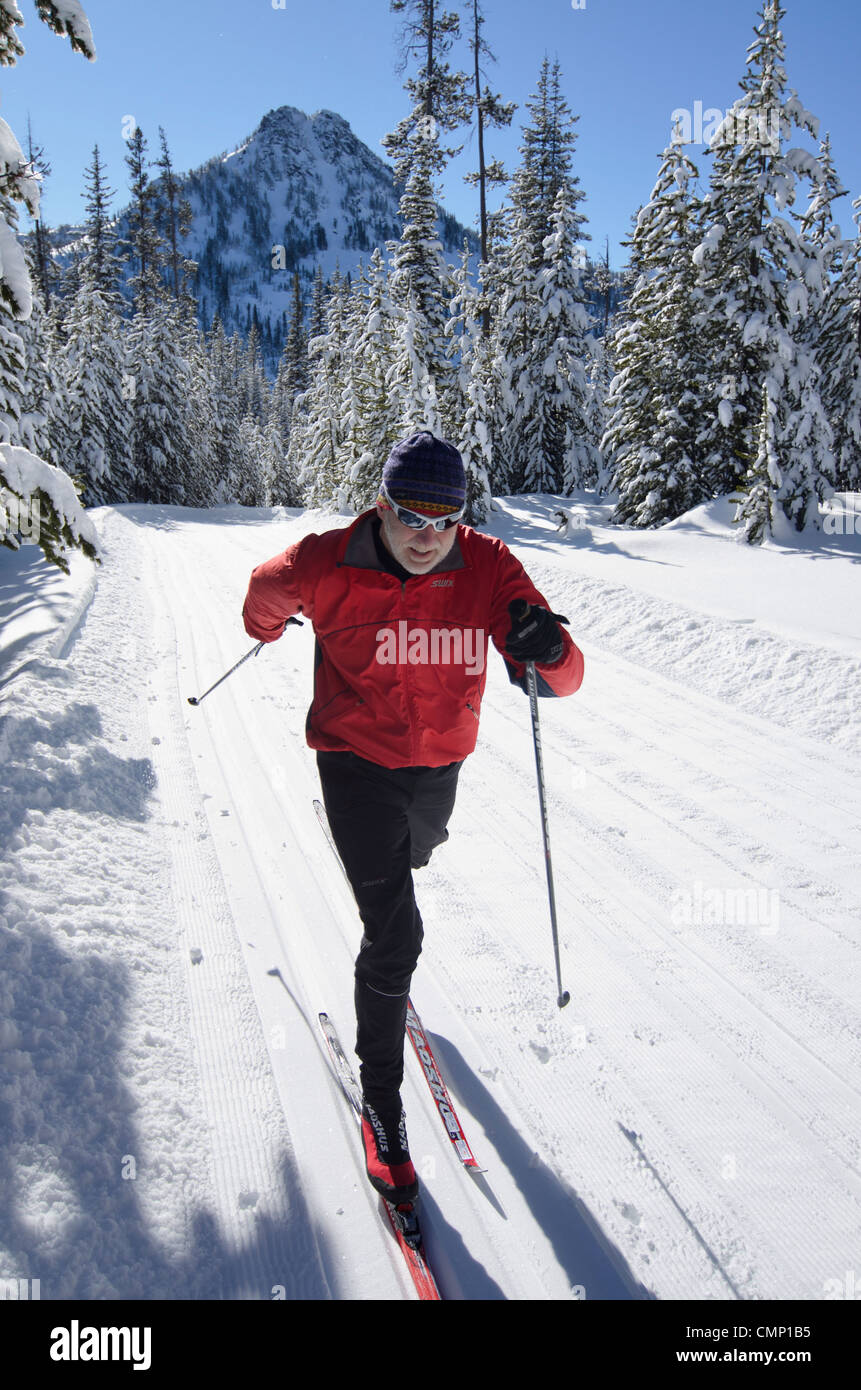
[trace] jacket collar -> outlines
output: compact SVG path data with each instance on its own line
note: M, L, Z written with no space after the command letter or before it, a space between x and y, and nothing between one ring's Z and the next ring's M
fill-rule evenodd
M346 530L338 552L337 563L385 573L377 555L373 537L372 524L377 514L373 507L359 516ZM449 553L434 568L425 572L432 575L467 567L461 548L461 527L458 526L455 541ZM426 577L416 575L411 578Z

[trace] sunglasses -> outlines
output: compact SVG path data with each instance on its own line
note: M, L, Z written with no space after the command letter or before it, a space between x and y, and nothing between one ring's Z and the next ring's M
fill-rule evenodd
M401 506L392 500L385 487L381 483L380 490L380 499L383 505L394 512L399 522L411 529L422 530L430 524L436 532L440 532L450 528L458 523L465 511L465 507L461 507L458 511L442 517L434 518L424 516Z

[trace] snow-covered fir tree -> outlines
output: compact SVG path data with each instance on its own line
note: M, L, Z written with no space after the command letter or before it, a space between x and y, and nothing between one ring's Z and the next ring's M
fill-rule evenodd
M455 444L462 456L466 477L465 522L476 527L484 522L492 505L489 476L492 463L490 436L491 406L487 398L488 361L490 348L482 323L484 303L470 277L470 247L467 240L455 279L455 294L447 327L451 368L444 405L445 436Z
M442 432L440 405L446 386L447 364L445 328L454 288L453 279L437 230L437 206L432 175L439 164L439 143L436 123L430 118L417 124L412 135L412 159L408 178L399 206L403 224L402 235L394 250L391 283L391 300L401 312L389 381L390 390L395 394L403 434L423 427L438 435Z
M346 482L343 447L345 432L343 390L348 375L347 334L347 291L340 273L336 270L326 307L324 332L309 340L309 362L310 380L308 390L296 400L289 445L288 460L298 479L307 506L340 507Z
M27 163L17 139L6 122L0 119L0 502L0 543L17 550L23 530L22 519L27 516L27 535L38 529L38 542L46 557L67 571L66 549L78 546L94 558L97 538L67 474L23 445L12 442L22 416L22 394L26 369L24 344L16 326L30 318L33 302L30 274L17 235L17 210L22 203L35 219L39 211L39 181L36 172ZM38 6L39 15L55 32L68 37L74 50L92 60L96 56L91 32L83 9L46 1ZM16 4L4 3L0 5L0 66L13 67L25 51L17 31L24 20ZM38 527L32 526L33 507L38 510Z
M466 120L469 112L468 83L465 73L452 71L446 57L459 30L458 14L443 10L434 0L391 0L392 12L407 15L403 36L403 66L415 63L404 84L413 104L408 114L382 142L395 163L395 183L403 188L398 209L403 230L392 255L391 298L400 314L393 361L388 376L389 389L395 394L401 434L424 428L442 433L441 408L448 368L445 327L454 285L439 237L435 181L456 149L444 143L444 138Z
M111 195L97 146L86 174L86 218L82 250L77 269L77 286L64 320L65 343L63 353L64 381L68 403L63 434L63 467L81 478L84 502L88 505L127 501L132 494L132 463L130 453L131 414L124 381L123 300L119 290L121 260L108 210Z
M262 424L267 412L269 392L262 356L259 327L254 322L241 348L241 365L237 385L239 393L241 413ZM240 340L237 334L236 340L238 345Z
M98 145L93 148L92 162L85 171L85 213L84 234L85 246L79 266L85 265L90 282L103 294L110 296L119 308L121 303L119 287L123 259L119 248L113 219L110 213L110 204L115 192L110 188Z
M489 260L491 240L491 224L487 200L488 190L502 186L508 181L504 168L498 159L488 160L485 151L485 133L487 129L509 127L517 105L503 102L500 94L492 92L486 81L482 87L483 72L482 59L496 61L483 35L485 19L479 0L472 0L468 13L468 23L470 31L469 45L473 60L471 100L476 134L478 169L472 173L465 175L465 181L478 187L479 195L480 261L486 264ZM488 333L490 324L489 305L482 307L481 331Z
M494 379L489 394L495 406L492 434L495 491L558 490L573 483L587 486L597 476L597 440L584 439L588 411L587 376L591 356L585 291L580 274L585 218L579 208L584 195L572 170L576 120L562 94L559 64L543 60L537 92L527 104L533 122L523 127L522 158L513 180L507 224L508 237L487 272L487 286L495 306L490 363ZM581 449L585 476L581 476L575 450ZM570 431L562 425L560 413L570 415ZM553 378L552 404L546 387Z
M743 491L739 498L735 521L741 528L740 535L753 544L774 537L776 527L779 535L785 535L785 520L777 503L777 496L782 483L782 474L776 444L776 408L771 392L770 385L767 381L762 390L757 452L743 480Z
M342 416L344 424L345 494L348 505L358 511L373 504L377 495L382 464L400 435L397 398L390 389L388 377L402 314L392 302L387 268L380 249L375 249L367 268L362 269L349 307L348 374L344 389Z
M527 491L551 490L567 493L578 487L592 488L597 483L600 457L597 438L590 435L592 387L588 376L592 352L591 327L581 269L581 252L575 234L582 235L582 222L564 184L557 195L550 231L544 242L544 261L538 276L538 330L531 349L536 399L526 417L527 435L525 443L528 460L525 482ZM547 490L544 479L556 485Z
M183 318L172 300L163 294L152 306L136 309L126 336L125 386L131 407L132 500L183 505L189 496L188 476L194 469L194 460L189 454L189 406L192 384L191 365L183 350Z
M184 255L180 242L187 236L192 220L192 210L188 199L182 196L174 170L165 131L159 126L160 152L155 166L161 171L154 191L155 221L165 248L163 262L170 289L176 301L188 291L190 279L198 269L196 263Z
M221 505L236 500L241 470L239 462L241 454L240 431L241 412L236 387L236 366L234 352L226 337L220 316L216 314L207 339L205 359L213 436L213 490L212 505Z
M128 226L126 241L125 258L131 267L128 282L133 296L135 312L145 314L164 294L162 272L165 262L165 244L157 223L158 199L157 190L148 173L150 165L147 142L140 127L136 126L129 138L125 162L129 171L132 200L127 216Z
M43 298L40 282L31 264L32 307L29 317L20 323L19 330L22 346L20 413L9 433L9 440L24 447L54 466L66 467L58 442L67 434L68 402L64 386L61 339L58 314L54 309L48 309ZM66 468L71 476L78 470Z
M123 371L125 352L122 323L113 298L97 288L86 275L65 320L66 339L63 355L67 409L63 465L80 478L86 506L129 500L132 488L130 445L131 418Z
M395 130L384 137L382 143L393 162L396 186L407 187L411 173L417 145L424 143L431 134L435 137L431 151L431 177L438 175L449 159L459 152L459 148L442 144L442 136L455 130L469 118L468 80L464 72L452 72L446 56L459 32L460 19L456 11L446 11L434 0L390 0L391 12L405 16L401 39L400 71L405 70L414 61L416 70L408 74L404 86L412 101L411 110L399 123Z
M128 255L132 271L129 280L133 296L133 315L126 334L126 365L124 387L130 406L132 500L180 504L198 491L192 480L196 462L189 446L189 417L193 376L187 349L188 301L176 300L166 284L166 244L157 224L158 206L157 187L150 181L146 139L138 126L131 136L126 160L133 199L129 218Z
M664 155L651 199L640 211L631 242L632 258L640 273L612 342L617 370L606 401L607 423L602 448L618 499L614 515L616 521L642 527L657 526L680 515L708 495L697 442L703 408L698 389L705 370L700 333L695 321L693 250L696 244L697 202L690 191L699 171L685 154L679 128Z
M799 177L813 181L821 174L815 157L800 148L785 148L794 128L816 135L817 121L787 89L784 40L780 26L784 11L778 0L764 0L741 87L743 93L712 138L715 159L709 192L704 202L703 239L696 252L705 342L712 370L705 405L709 417L701 438L713 492L732 491L757 453L762 391L767 381L774 410L774 446L783 470L782 503L795 528L816 523L817 502L827 496L833 483L831 433L818 393L817 372L809 350L811 301L822 278L819 252L785 216L796 200Z
M272 390L269 409L270 416L277 426L285 452L289 442L294 401L308 388L308 336L304 326L304 309L298 272L294 272L293 283L293 298L289 327Z
M33 270L32 279L38 286L42 302L46 310L50 308L54 290L60 277L60 273L50 253L50 235L41 213L41 198L40 201L40 215L35 220L31 239ZM33 138L31 121L28 115L27 130L27 162L43 182L51 171L44 149L36 145Z
M816 313L812 344L821 373L821 394L826 415L833 433L834 477L836 489L851 491L861 490L861 197L853 203L858 230L854 241L841 239L838 227L831 221L831 203L840 184L833 175L829 148L820 153L820 161L826 172L824 184L818 188L808 213L813 237L823 247L824 281Z

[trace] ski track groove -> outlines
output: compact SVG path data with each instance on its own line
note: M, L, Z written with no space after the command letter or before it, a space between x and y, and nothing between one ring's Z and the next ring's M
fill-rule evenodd
M173 888L197 1046L198 1069L209 1121L218 1214L226 1242L239 1254L240 1288L225 1289L225 1296L268 1297L282 1270L289 1269L291 1296L313 1296L320 1290L322 1259L308 1224L297 1219L288 1225L289 1204L285 1198L282 1165L295 1163L290 1138L265 1067L266 1051L225 891L222 872L207 835L201 795L182 717L183 700L176 664L178 652L176 625L167 593L167 581L178 547L160 531L157 536L154 589L159 601L153 605L157 655L152 674L161 739L157 754L159 788L174 858ZM201 963L193 964L191 950L202 952ZM258 1205L266 1219L257 1220Z
M367 1182L352 1119L347 1112L339 1085L333 1073L315 1023L316 1013L327 1007L332 1012L333 990L321 984L331 973L315 929L320 927L320 904L326 897L319 890L312 906L307 885L302 892L307 908L298 910L288 891L281 906L278 883L296 882L296 864L308 865L311 849L318 850L319 830L309 842L297 823L295 791L287 793L307 777L306 757L291 746L288 729L277 746L278 762L272 762L272 750L261 746L260 728L268 727L268 720L243 720L239 702L268 704L269 695L236 686L213 695L224 711L232 704L243 732L242 771L221 752L218 740L212 736L207 764L218 766L237 831L243 842L242 864L254 874L277 936L281 940L280 965L314 1039L315 1059L324 1077L333 1117L356 1180L353 1184L363 1215L361 1240L367 1259L365 1284L368 1290L376 1286L374 1272L384 1260L387 1270L381 1293L363 1292L361 1297L394 1296L395 1289L405 1299L416 1299L414 1286L379 1212L377 1199ZM253 824L250 806L243 807L235 795L243 779L275 804L259 817L266 826L281 826L277 851L272 843L250 841L243 826ZM185 556L172 555L165 560L181 572L185 583L198 591L201 612L210 633L221 633L208 617L209 590L204 588ZM216 705L209 718L229 729L234 724ZM280 833L296 837L292 856L280 842ZM287 1119L282 1081L279 1107L291 1129L296 1114ZM232 661L224 643L219 648L219 660L226 668ZM224 608L235 606L236 594L232 590L224 594ZM309 1164L315 1163L320 1156L312 1149L306 1151ZM312 814L310 792L301 804ZM289 905L292 910L288 928L285 914ZM196 647L192 640L189 653L195 659ZM294 939L297 931L303 936L300 944ZM249 676L248 686L260 682ZM314 1206L322 1205L319 1192Z

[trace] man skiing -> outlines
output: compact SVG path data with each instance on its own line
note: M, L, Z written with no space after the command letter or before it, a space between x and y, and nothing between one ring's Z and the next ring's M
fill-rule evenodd
M348 526L309 536L253 570L243 610L246 632L261 641L280 638L288 618L302 612L312 622L316 636L314 693L306 724L307 741L316 751L326 813L359 909L364 931L355 967L356 1045L363 1095L362 1132L368 1176L376 1189L392 1204L414 1202L419 1186L409 1152L400 1093L408 996L424 933L411 877L447 838L461 764L476 745L488 636L504 657L510 679L525 689L525 661L534 660L539 694L562 697L580 688L584 657L504 543L459 523L465 507L465 476L461 456L452 445L424 430L395 445L384 467L377 503Z

